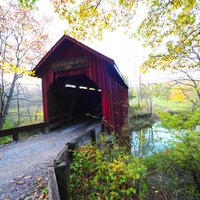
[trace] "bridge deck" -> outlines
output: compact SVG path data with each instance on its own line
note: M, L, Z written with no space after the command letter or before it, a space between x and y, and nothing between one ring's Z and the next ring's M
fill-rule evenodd
M65 144L83 135L87 132L93 129L99 125L100 127L100 122L92 120L86 120L71 126L50 132L47 134L43 134L35 136L25 140L20 141L16 143L14 142L7 145L0 145L0 199L24 199L29 193L33 191L35 187L34 183L38 177L47 177L47 167L49 163L55 158L59 151L63 148Z

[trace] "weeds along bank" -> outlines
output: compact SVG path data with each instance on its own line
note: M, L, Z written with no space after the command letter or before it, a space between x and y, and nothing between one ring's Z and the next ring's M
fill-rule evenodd
M120 139L116 140L114 136L108 136L104 135L100 140L97 146L87 145L74 152L74 158L71 165L71 189L72 199L146 199L150 200L155 199L161 200L162 199L179 199L184 200L188 199L193 200L200 198L199 185L198 186L199 176L199 162L200 155L198 150L199 146L199 138L195 136L188 139L191 140L190 147L186 145L187 138L182 138L171 144L171 147L160 152L147 157L137 157L130 154L130 143L124 142L119 142Z

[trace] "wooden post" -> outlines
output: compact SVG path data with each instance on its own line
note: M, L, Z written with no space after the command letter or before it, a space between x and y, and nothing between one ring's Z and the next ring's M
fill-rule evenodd
M60 200L70 200L70 179L69 166L69 162L62 161L60 162L55 163L55 167L54 165L56 177L59 190L60 198Z
M13 141L18 141L19 140L19 136L17 131L16 133L13 133Z
M49 195L49 200L60 200L60 195L57 183L57 181L54 168L55 167L51 166L48 169L48 187L49 193L48 197Z
M41 132L44 133L49 133L50 132L49 123L45 123L45 125L41 128Z
M68 150L67 154L68 152L68 156L70 163L72 161L73 153L74 150L77 149L78 149L78 141L75 140L69 143L68 144Z
M104 132L105 132L105 126L103 122L101 125L101 131Z
M96 137L96 133L94 129L93 128L90 132L91 140L92 140L92 144L96 144L97 140Z

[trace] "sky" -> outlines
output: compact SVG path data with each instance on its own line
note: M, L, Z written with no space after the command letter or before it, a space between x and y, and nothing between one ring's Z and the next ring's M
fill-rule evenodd
M129 36L120 31L111 32L107 31L104 31L103 39L102 41L96 40L92 41L84 41L83 43L88 46L113 59L114 59L122 75L128 78L128 83L130 87L137 85L138 82L139 68L143 62L147 59L150 49L145 48L142 46L142 42L132 38L130 40ZM59 18L57 14L53 12L53 7L49 0L40 0L37 5L40 13L49 16L51 16L53 20L52 25L49 30L51 42L49 45L49 49L61 38L64 33L65 28L67 24ZM147 80L152 83L155 82L159 82L165 79L166 73L154 71L148 74L142 75L144 82ZM140 6L139 10L134 19L133 29L137 30L136 29L147 12L145 6Z
M134 39L130 39L129 36L119 31L112 32L104 31L104 36L102 41L97 40L91 41L84 41L83 43L88 46L105 55L115 60L115 62L121 73L123 75L128 78L129 85L134 85L137 80L138 73L139 67L142 63L147 57L149 51L143 47L141 42ZM40 12L48 16L52 16L54 25L50 27L49 34L50 32L51 43L48 48L50 48L61 38L64 33L65 28L67 24L63 21L54 13L52 4L47 0L40 0L37 5ZM140 13L136 17L133 24L137 27L141 18L144 14L144 8L142 8Z

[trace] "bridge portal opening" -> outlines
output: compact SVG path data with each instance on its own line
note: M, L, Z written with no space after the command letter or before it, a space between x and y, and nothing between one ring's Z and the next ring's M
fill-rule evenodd
M102 118L102 96L101 89L90 79L84 75L74 76L61 77L55 80L51 85L48 91L48 105L49 121L51 122L60 121L62 124L74 119L82 118L86 116Z

